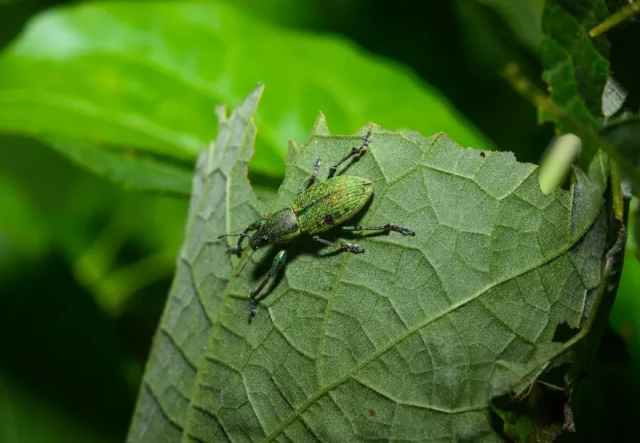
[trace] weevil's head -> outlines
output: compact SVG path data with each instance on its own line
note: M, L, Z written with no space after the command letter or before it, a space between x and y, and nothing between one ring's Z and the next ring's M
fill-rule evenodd
M255 232L249 237L249 242L251 249L256 250L263 246L267 245L270 241L269 240L269 233L267 227L267 219L259 219L254 224L255 228Z

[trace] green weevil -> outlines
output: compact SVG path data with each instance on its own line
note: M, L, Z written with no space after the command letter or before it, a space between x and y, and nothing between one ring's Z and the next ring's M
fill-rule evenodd
M370 180L355 176L334 176L339 166L352 157L366 151L370 142L371 130L365 136L360 147L354 148L330 169L326 180L309 187L316 180L320 166L320 157L315 161L313 171L303 182L291 205L253 223L240 233L219 235L218 239L231 236L240 236L237 245L229 250L241 257L242 252L242 241L248 237L252 253L236 274L237 278L258 248L271 244L284 244L304 234L319 234L345 222L357 214L373 195L374 185ZM284 248L275 257L267 275L250 295L249 324L257 313L258 296L270 279L274 277L284 266L288 253ZM416 235L407 228L393 224L365 227L360 225L342 226L343 230L356 231L374 230L385 231L395 231L405 235ZM353 253L363 253L364 249L357 244L342 242L335 243L314 235L312 240ZM247 233L254 231L253 236Z

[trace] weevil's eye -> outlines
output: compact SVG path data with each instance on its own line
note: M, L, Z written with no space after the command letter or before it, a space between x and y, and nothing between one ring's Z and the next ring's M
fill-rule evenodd
M266 244L268 244L268 237L266 236L258 236L252 241L251 245L253 249L257 249Z

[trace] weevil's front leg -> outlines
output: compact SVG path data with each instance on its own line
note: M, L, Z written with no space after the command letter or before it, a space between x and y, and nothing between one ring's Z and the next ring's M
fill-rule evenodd
M409 235L414 236L415 232L412 231L405 227L393 224L385 224L387 225L366 227L359 225L348 225L342 226L342 230L355 231L370 231L374 230L383 231L393 231L401 233L403 235Z
M314 169L312 173L305 179L297 192L297 194L301 194L304 190L306 190L309 185L316 179L321 165L320 161L320 157L318 157L315 162L314 165Z
M239 236L239 238L236 247L229 247L229 252L234 254L240 257L243 251L242 246L243 239L252 237L247 232L255 231L265 219L260 219L250 225L243 231L239 233L235 234L222 234L217 237L218 240L222 239L226 237L230 237Z
M244 231L237 234L224 234L217 237L218 241L219 240L226 237L234 236L238 236L241 238L239 238L236 246L234 247L228 247L228 252L237 255L239 258L242 254L242 248L241 244L245 237L249 237L251 236L246 233L246 231Z
M275 257L272 264L271 268L267 275L255 290L250 293L250 306L248 322L249 320L249 324L257 314L258 296L264 288L268 281L276 275L286 262L287 254L287 250L281 250Z
M338 163L331 167L327 179L332 178L335 174L339 166L346 161L352 157L366 150L369 144L370 140L371 130L369 129L364 138L361 146L357 148L352 148L350 152L341 159Z
M342 250L348 251L354 253L361 253L366 251L357 244L352 244L344 242L333 242L323 239L318 236L313 236L312 238L313 240L326 245L329 246L338 248Z

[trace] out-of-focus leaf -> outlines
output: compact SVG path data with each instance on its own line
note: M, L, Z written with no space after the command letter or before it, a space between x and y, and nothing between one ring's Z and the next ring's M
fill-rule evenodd
M555 121L558 132L562 134L572 132L581 137L583 142L583 167L587 168L598 147L591 137L585 136L586 132L599 130L602 125L602 96L609 73L609 44L605 37L590 38L587 33L590 28L607 17L609 13L604 0L586 0L578 3L568 0L546 0L542 21L542 30L544 35L540 48L540 56L544 66L543 79L549 86L551 102L560 108L562 116L541 112L541 120Z
M2 210L2 216L0 216L0 236L6 238L9 247L21 255L33 257L43 254L49 248L50 233L45 220L34 202L21 186L10 178L0 175L0 206Z
M605 118L610 118L618 112L623 107L624 103L628 96L628 91L612 76L608 76L602 96L602 113Z
M494 9L501 15L511 28L516 36L530 49L537 52L539 46L542 38L541 21L545 0L475 0Z
M524 399L515 405L509 404L502 408L494 403L493 409L504 422L503 430L506 435L510 437L512 441L532 443L552 442L563 431L562 416L563 393L559 391L554 391L555 397L559 397L559 405L554 402L554 396L544 395L550 392L546 385L534 384Z
M634 117L624 118L610 122L602 131L602 138L606 141L621 154L626 161L637 167L640 165L640 116L632 116Z
M571 168L580 152L581 142L579 138L573 134L566 134L552 140L546 149L540 165L539 180L540 186L543 193L547 194L556 188L561 186L565 182Z
M607 225L601 209L607 164L596 162L589 176L577 169L572 190L542 194L534 165L517 163L511 154L462 149L443 133L425 139L416 133L389 132L374 126L368 151L339 171L375 182L373 202L356 222L367 226L398 222L416 231L415 238L398 235L353 235L366 248L366 254L332 253L311 242L295 242L289 246L290 263L268 290L254 322L247 325L248 297L269 266L275 249L260 252L238 280L230 278L243 261L229 254L225 242L215 240L220 233L240 231L263 213L246 179L254 128L249 119L257 102L258 90L223 123L215 146L199 163L186 235L174 282L149 360L128 441L220 440L353 440L359 438L409 440L441 439L499 440L491 425L489 398L491 370L498 359L525 364L536 347L550 342L558 324L580 325L587 300L600 283ZM289 205L319 155L326 165L343 156L363 136L331 136L321 115L304 145L289 148L287 176L270 211Z
M0 58L0 130L37 136L56 136L93 146L97 144L120 145L178 159L195 160L198 150L206 147L214 135L215 119L211 112L212 103L238 102L257 81L265 81L270 93L257 117L261 131L252 168L264 174L281 176L284 170L284 154L289 139L303 139L319 108L330 117L340 131L351 132L371 119L392 128L410 128L426 133L445 131L465 145L491 150L491 144L454 110L437 91L422 82L407 69L390 61L377 60L359 51L346 41L331 37L276 28L238 12L226 5L197 2L164 2L128 1L122 2L89 3L51 10L32 21L23 35Z
M640 297L638 297L638 289L640 286L640 263L635 250L630 248L627 252L621 283L611 315L611 323L614 328L628 345L629 352L633 360L635 367L640 371Z
M111 180L128 188L140 190L166 192L181 195L188 195L191 187L191 169L182 168L170 162L144 155L133 150L129 151L115 150L78 143L61 141L50 141L52 147L78 164L99 175L104 176Z

